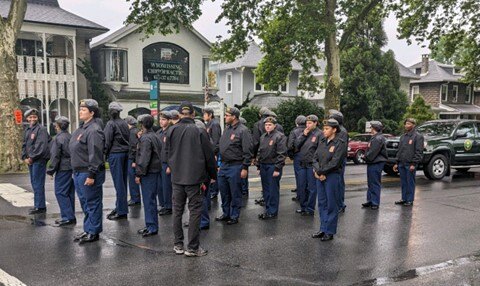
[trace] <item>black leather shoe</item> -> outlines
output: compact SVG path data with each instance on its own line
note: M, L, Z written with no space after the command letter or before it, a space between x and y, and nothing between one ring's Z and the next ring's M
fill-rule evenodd
M73 241L76 242L80 241L82 238L87 236L89 234L85 232L81 232L83 233L78 234L75 236Z
M99 234L87 234L87 235L80 239L79 243L82 244L87 243L94 242L99 240Z
M115 216L117 213L115 209L113 210L107 215L107 219L109 219L109 217Z
M334 235L330 234L324 234L324 235L321 239L321 241L329 241L334 239Z
M202 226L201 225L200 230L208 230L210 228L209 225L205 225L207 226Z
M172 213L172 209L166 209L164 208L162 209L158 212L159 217L160 216L167 215L171 215Z
M324 232L318 232L313 234L312 233L312 238L322 238L326 235L325 234Z
M305 211L300 214L303 216L314 216L314 212Z
M370 209L371 208L373 210L378 210L379 208L379 206L377 205L371 205Z
M261 204L259 205L264 204L264 199L262 198L258 199L255 199L255 204Z
M138 234L142 234L142 235L149 230L146 228L141 228L143 229L139 229L137 232Z
M142 234L143 237L147 237L151 236L159 234L158 233L158 231L148 231L148 230Z
M64 226L76 224L76 219L72 219L74 220L59 220L55 222L57 226Z
M223 215L220 216L215 218L216 221L227 221L231 219L227 216Z
M362 206L363 207L365 208L373 206L372 205L372 203L370 202L366 202L368 203L363 203Z
M33 208L29 210L29 214L32 215L37 214L41 214L46 213L46 210L48 209L44 208Z
M297 208L296 213L301 214L305 213L306 211L299 209L298 210Z
M294 201L298 201L298 198L296 197L292 197L291 200Z
M128 201L128 206L140 206L141 204L141 202L136 202L132 200Z
M346 207L347 206L343 206L343 207L339 209L338 213L345 213Z
M120 215L116 213L113 215L111 215L107 216L107 219L112 220L116 220L127 219L127 215L126 214L124 215Z
M395 205L402 205L406 202L403 200L398 200L400 201L395 201Z
M406 202L402 205L405 206L409 206L407 207L413 206L413 202Z
M237 219L230 219L227 221L227 225L233 225L238 223L240 221Z
M294 193L298 191L296 189L292 189L291 192Z
M260 214L259 217L259 219L263 220L267 220L276 218L278 216L273 214L263 213L265 214Z

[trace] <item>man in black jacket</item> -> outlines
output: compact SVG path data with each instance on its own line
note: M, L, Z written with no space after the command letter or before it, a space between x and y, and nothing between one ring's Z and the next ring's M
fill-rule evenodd
M411 206L413 205L415 189L415 182L416 170L418 165L422 159L424 146L424 137L416 131L416 120L412 118L407 118L404 122L406 133L400 137L399 148L396 157L396 163L393 167L394 171L399 171L400 175L402 191L402 199L394 203L398 205Z
M226 221L229 226L238 223L242 202L241 179L248 177L248 169L251 164L252 152L252 141L250 133L247 127L239 122L240 112L236 107L227 107L225 114L225 121L228 126L225 130L220 140L219 144L221 161L222 165L218 173L218 184L222 199L222 208L223 214L215 219L218 221Z
M172 214L172 191L171 172L168 165L167 151L165 146L166 142L166 137L168 130L172 125L172 116L170 111L162 111L160 114L160 121L159 123L161 128L157 132L157 136L159 137L162 148L161 153L161 159L162 169L160 181L161 186L158 186L158 196L159 204L161 208L158 213L160 216Z
M109 105L109 114L111 119L108 121L104 129L105 139L105 154L108 161L116 193L116 201L115 208L107 217L107 219L112 220L126 219L128 212L128 199L127 190L128 168L128 154L130 147L129 141L130 137L130 133L128 125L125 121L121 119L119 115L123 108L118 102L111 102Z
M265 220L274 218L278 216L280 182L282 174L282 170L285 163L287 152L287 148L286 143L287 139L285 135L276 130L276 119L272 117L267 117L264 121L266 133L261 136L259 145L257 165L261 178L261 182L264 190L263 194L266 208L266 212L259 215L259 219Z
M208 107L203 110L203 117L206 127L206 129L213 147L216 158L218 156L219 148L219 141L222 134L222 130L220 125L218 121L215 117L214 110ZM209 192L212 199L218 197L218 184L219 183L215 182L210 185Z
M137 121L134 117L129 115L125 119L125 121L128 125L130 131L129 142L128 165L128 185L130 193L130 199L128 202L128 206L136 206L141 205L141 200L140 189L139 185L135 181L135 169L136 167L135 162L136 152L138 141L137 132L138 134L138 128L136 127Z
M378 121L371 121L371 132L372 136L370 140L366 154L367 172L368 189L367 194L367 202L361 205L364 207L369 207L374 210L379 209L381 188L381 176L385 163L387 159L386 140L382 133L383 127L382 123Z
M140 137L136 154L136 183L141 185L142 196L143 200L146 227L137 232L144 237L146 237L158 234L157 198L157 192L159 179L158 178L161 174L161 159L160 161L161 146L160 139L156 135L152 129L154 122L152 115L146 115L142 120L142 136Z
M50 151L49 148L49 141L51 140L46 128L38 123L39 113L37 109L28 109L24 115L29 123L29 127L26 127L24 141L22 147L22 159L28 166L30 175L30 179L34 194L34 208L29 210L29 214L38 214L46 212L45 191L46 166Z
M174 250L176 254L184 254L187 256L203 256L207 254L207 251L200 248L199 233L200 235L200 222L204 196L202 192L202 185L207 179L216 180L216 167L213 149L208 137L206 130L202 130L196 127L194 119L194 112L193 105L189 102L182 102L179 109L182 118L178 123L168 129L166 140L166 145L168 157L168 165L171 171L171 177L173 188L173 224L175 240L174 245ZM188 197L188 207L190 211L187 249L184 251L184 238L182 222L182 217L187 199Z
M301 183L299 176L299 172L301 168L300 163L302 159L301 154L299 149L295 148L295 142L296 138L300 136L303 132L305 128L306 121L306 117L302 115L298 115L295 121L296 126L290 133L287 140L287 145L288 153L289 157L294 160L293 161L294 172L296 183L296 187L294 191L297 193L296 197L292 198L292 200L298 201L299 199L297 190L298 190Z
M70 156L70 151L68 146L72 136L68 131L68 129L70 122L67 117L61 116L56 118L55 123L56 135L52 142L50 154L50 165L47 170L47 174L53 177L55 174L54 183L55 195L60 208L61 219L54 221L58 226L62 226L74 224L76 223L75 210L75 192Z

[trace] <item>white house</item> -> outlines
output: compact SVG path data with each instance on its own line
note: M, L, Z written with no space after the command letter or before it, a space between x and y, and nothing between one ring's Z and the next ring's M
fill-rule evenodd
M147 113L150 109L150 81L158 79L160 83L160 109L176 104L184 100L188 100L197 105L202 106L204 99L204 88L208 71L211 45L209 41L193 28L189 29L182 27L178 34L164 35L157 33L147 38L144 33L138 33L138 26L132 24L124 27L96 43L92 44L92 55L94 66L102 81L108 88L111 97L122 104L124 108L122 115Z

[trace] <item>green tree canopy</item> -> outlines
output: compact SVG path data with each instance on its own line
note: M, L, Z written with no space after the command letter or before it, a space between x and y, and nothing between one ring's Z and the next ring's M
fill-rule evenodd
M419 125L427 121L435 119L436 117L435 113L432 110L431 106L426 104L424 98L421 96L417 96L414 100L412 104L408 107L403 119L409 118L413 118L417 121L417 125ZM401 129L403 129L403 122L404 121L400 122Z
M288 135L295 126L295 120L297 116L302 115L306 116L311 115L317 115L321 121L324 117L324 110L320 107L316 105L312 102L302 97L298 96L295 98L281 102L273 111L277 114L277 120L283 127L286 135Z

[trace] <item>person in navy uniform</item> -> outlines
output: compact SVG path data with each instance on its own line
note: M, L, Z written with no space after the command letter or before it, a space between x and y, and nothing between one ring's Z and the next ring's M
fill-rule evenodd
M266 132L261 136L260 141L257 164L261 180L266 210L266 212L259 215L259 219L266 220L276 218L278 214L279 204L279 198L280 182L282 174L282 170L285 162L287 151L287 139L284 134L276 130L277 120L273 117L267 117L264 121Z
M240 210L242 206L242 202L241 179L248 177L248 169L251 164L252 152L252 138L247 127L239 122L240 112L236 107L227 107L225 114L225 123L229 126L225 128L219 144L220 154L222 165L218 173L218 186L221 194L222 202L222 215L216 218L216 221L225 221L229 225L237 224L239 222Z
M349 137L348 132L343 125L344 118L342 113L338 110L330 109L328 118L335 119L339 124L340 131L337 136L347 143L345 157L343 161L343 165L341 177L340 182L340 195L338 196L339 202L339 212L344 213L346 208L345 201L344 203L345 197L345 173L347 161L348 149L348 145Z
M180 106L181 118L179 122L170 128L167 133L166 145L168 157L168 166L171 168L173 192L173 227L175 240L174 243L174 252L179 255L184 254L190 257L205 256L208 252L200 247L200 224L205 196L202 186L206 181L212 181L216 179L216 164L213 149L208 137L206 130L199 129L195 124L194 118L195 114L193 106L190 102L182 102ZM189 218L188 242L186 251L184 248L184 236L182 222L182 218L188 198Z
M302 183L300 180L299 173L301 168L300 164L302 159L301 154L299 149L295 148L295 139L299 137L303 132L305 128L306 122L306 118L303 114L296 117L295 123L296 127L291 131L289 135L287 140L287 144L288 154L291 159L293 159L293 163L296 186L295 190L291 191L297 193L296 196L291 199L294 201L299 201L298 193L297 191Z
M162 206L158 213L160 216L172 214L172 191L171 172L168 166L168 155L165 148L166 140L166 135L169 129L172 125L172 116L170 111L162 111L160 114L160 127L162 128L157 131L157 136L159 137L162 149L161 150L161 162L162 166L161 175L161 186L158 187L159 193L159 204Z
M300 184L297 193L299 198L300 208L295 211L303 216L314 216L317 193L316 185L313 170L313 159L316 148L317 150L318 143L323 136L322 132L318 128L318 117L315 115L310 115L306 117L306 127L300 135L295 140L294 144L296 149L299 150L300 168L298 172Z
M214 183L210 183L210 179L208 177L201 186L202 191L204 194L203 204L200 223L200 230L206 230L210 228L210 220L209 211L211 207L211 202L210 189L213 184ZM199 129L207 131L206 125L200 120L196 119L194 120L195 124Z
M128 164L128 186L130 193L130 199L128 202L128 206L137 206L141 205L141 198L140 189L139 185L135 183L135 172L136 166L135 162L136 156L136 152L138 141L137 132L138 134L138 128L136 127L137 121L134 117L129 115L124 120L128 125L130 132L129 141Z
M415 190L415 182L416 170L423 157L424 142L424 138L416 129L416 120L412 118L408 118L404 121L404 125L406 133L400 137L399 148L396 157L396 163L393 167L394 171L398 171L400 174L402 193L402 199L394 203L398 205L411 206L413 205Z
M136 154L136 183L141 185L141 189L144 209L146 227L137 231L144 237L146 237L158 234L157 198L157 192L159 179L158 178L161 174L161 146L160 139L152 129L154 123L154 119L151 115L147 115L142 118L142 136L140 137Z
M220 124L215 116L213 108L208 107L203 109L203 119L206 126L206 129L213 147L214 149L215 156L218 156L219 148L219 141L222 134L222 130ZM209 188L210 195L211 199L215 199L218 195L218 184L216 180Z
M90 99L80 101L79 118L82 121L78 129L75 130L69 143L69 147L73 172L74 185L84 214L84 232L76 236L73 240L82 243L87 243L97 241L102 230L103 190L103 184L105 180L104 150L105 142L104 134L100 126L95 119L101 116L99 110L97 101Z
M22 160L28 165L31 183L34 194L34 207L29 210L29 214L37 214L46 213L45 188L45 183L47 163L50 153L49 146L49 142L51 139L47 131L47 128L38 123L39 113L37 109L28 109L24 115L30 125L26 129L22 149Z
M72 175L73 175L70 156L69 143L72 137L68 130L70 123L69 119L63 116L59 116L55 121L56 135L52 141L50 153L50 164L47 170L47 174L52 177L54 176L54 185L55 195L60 208L61 219L54 221L58 226L62 226L74 224L76 223L75 210L75 190Z
M119 115L123 108L118 102L111 102L109 105L109 111L110 119L107 123L104 129L105 139L105 155L108 160L116 194L116 199L115 208L107 217L107 219L112 220L126 219L128 212L128 198L127 191L128 169L128 154L130 147L129 143L130 135L130 131L127 123L121 119Z
M367 165L367 179L368 183L367 202L361 205L365 208L369 207L374 210L378 209L380 204L381 184L381 177L384 166L387 160L386 139L382 133L383 129L383 124L378 121L371 121L371 132L372 136L369 142L365 158Z
M313 238L319 238L323 241L328 241L333 239L337 231L337 224L339 212L338 197L340 194L339 190L344 158L347 149L345 148L346 142L338 136L340 129L340 124L334 119L329 119L324 122L323 133L323 137L318 144L314 157L313 169L316 180L316 186L318 193L318 206L320 214L320 231L312 235Z
M244 196L248 196L249 194L249 184L248 180L249 180L248 174L247 173L247 177L241 179L242 191L242 195ZM240 117L239 119L240 123L246 126L247 122L243 117ZM262 199L263 201L263 198Z

